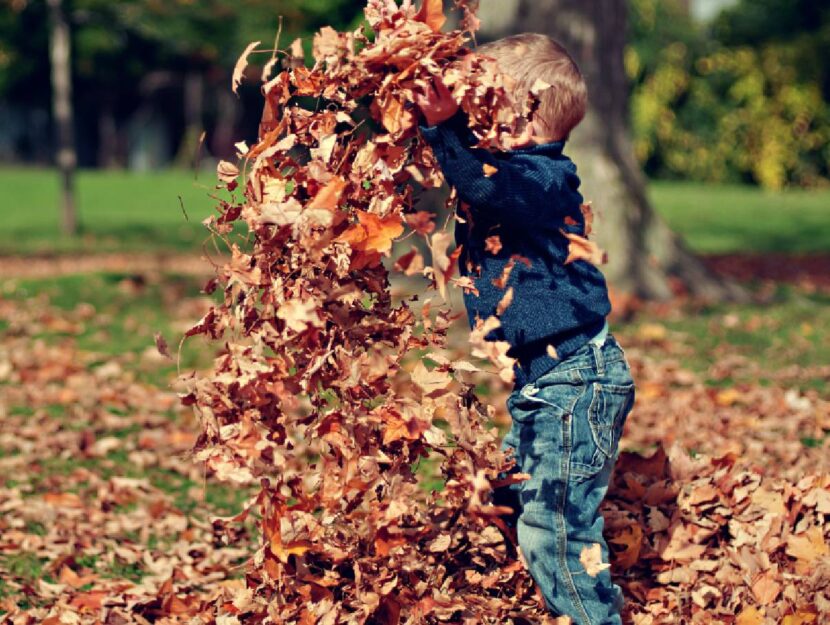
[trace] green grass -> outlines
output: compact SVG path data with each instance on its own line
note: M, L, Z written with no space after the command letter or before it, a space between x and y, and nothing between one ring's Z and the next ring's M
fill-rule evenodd
M58 176L53 170L4 168L0 172L0 197L5 208L0 233L0 254L66 253L81 251L185 251L198 249L209 234L200 222L211 213L216 202L209 195L215 192L215 175L202 171L195 180L193 172L171 171L147 173L134 173L115 171L80 171L77 182L77 196L81 233L78 238L68 239L59 235L60 213Z
M195 180L192 172L175 170L146 173L87 170L80 172L78 179L78 202L83 235L73 240L59 236L58 176L53 170L6 168L0 170L0 197L7 208L0 224L0 255L41 253L165 251L196 251L209 237L200 221L214 212L215 177L212 172L200 172ZM789 191L781 193L767 192L754 187L659 181L650 184L650 195L658 212L699 252L716 253L744 251L761 252L814 252L830 250L830 191ZM180 195L189 219L185 219L179 200Z
M699 310L689 310L657 323L664 325L668 331L669 339L683 345L681 363L692 370L703 374L707 383L716 387L728 387L738 383L774 384L773 375L789 367L798 366L804 368L798 379L786 383L801 390L815 389L823 396L830 396L822 366L830 362L830 296L822 293L804 293L790 287L781 286L770 301L763 304L721 304L708 306ZM760 373L736 367L726 376L711 374L712 365L729 356L743 356L747 362L758 365ZM655 323L653 319L641 317L629 324L619 326L619 334L631 333L636 335L641 325Z
M665 217L672 228L683 235L693 249L701 253L764 252L809 253L830 252L830 190L815 191L795 190L777 193L753 187L658 181L650 185L649 194L659 213Z
M74 274L45 280L23 280L10 282L4 290L0 282L0 293L11 299L31 301L42 297L59 309L74 311L81 305L91 305L97 313L106 313L105 325L96 317L84 323L74 337L80 349L103 354L118 355L133 351L138 355L148 349L155 349L155 333L160 332L168 340L172 356L176 357L182 332L172 327L174 311L183 298L199 297L203 283L192 277L167 274L162 281L135 286L126 275L116 273ZM200 337L191 337L182 346L181 363L183 370L195 368L209 362L209 348ZM168 361L153 367L135 371L139 380L165 387L176 369L175 363ZM46 329L35 337L55 341L66 334L56 330ZM199 319L190 319L194 323Z
M39 557L32 552L22 552L5 556L0 561L0 566L17 578L30 582L41 577L43 568L47 560Z

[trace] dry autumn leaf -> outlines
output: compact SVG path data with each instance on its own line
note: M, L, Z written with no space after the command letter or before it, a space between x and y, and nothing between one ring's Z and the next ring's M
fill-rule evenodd
M602 571L610 568L610 564L602 561L601 545L597 542L588 547L583 547L580 553L579 559L585 570L590 577L595 577Z
M156 346L159 353L166 358L172 360L172 355L170 354L169 347L166 340L160 332L156 332L154 337Z
M495 255L499 253L503 246L500 237L497 235L492 235L486 238L485 245L485 249L489 252Z
M434 31L440 31L447 19L444 13L443 4L443 0L423 0L422 6L415 19L425 23Z
M238 89L242 81L244 73L248 65L248 58L251 54L261 42L260 41L256 41L249 44L243 52L236 63L233 71L232 80L232 89L233 93L238 94Z
M392 215L382 218L374 214L362 211L357 211L359 223L354 225L341 235L340 240L349 243L352 249L364 252L376 252L382 254L388 254L391 250L394 239L401 235L404 229L399 215Z
M594 242L582 236L562 230L561 232L569 241L569 251L568 256L565 262L566 265L579 260L586 261L597 266L604 264L607 259L605 252Z

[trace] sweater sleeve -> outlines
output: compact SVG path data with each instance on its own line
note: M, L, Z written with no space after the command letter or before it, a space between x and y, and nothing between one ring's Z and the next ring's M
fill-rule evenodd
M479 211L485 211L498 221L515 223L519 221L539 224L556 210L558 192L557 181L542 167L541 158L527 157L499 158L488 150L469 146L474 139L468 127L466 114L460 112L441 124L429 127L421 125L420 130L425 140L430 144L448 183L456 189L460 198ZM485 166L491 174L486 175Z

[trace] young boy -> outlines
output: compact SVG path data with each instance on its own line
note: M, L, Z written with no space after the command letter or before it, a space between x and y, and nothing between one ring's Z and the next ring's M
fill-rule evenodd
M516 261L506 284L514 289L513 302L499 315L501 326L487 339L508 341L512 347L508 354L517 359L515 387L507 402L513 424L501 447L514 449L518 469L532 477L496 494L498 502L511 504L517 511L517 539L530 572L553 613L569 615L577 625L621 625L622 594L606 568L592 577L580 561L582 551L598 542L604 563L609 559L599 508L607 490L623 426L634 399L634 385L622 349L609 333L606 318L611 310L605 280L598 269L582 259L566 264L569 241L561 232L586 234L576 167L562 151L570 132L585 116L587 95L581 72L562 46L542 34L522 34L479 47L476 52L495 59L500 69L515 80L515 99L522 101L539 78L552 86L539 94L540 102L526 132L509 151L496 153L470 147L473 140L465 117L440 79L416 100L426 122L420 130L431 146L446 178L470 209L456 227L457 244L462 245L461 273L472 278L478 292L464 297L471 324L494 315L506 291L495 284L514 254L529 259L530 266ZM497 234L500 247L486 241Z

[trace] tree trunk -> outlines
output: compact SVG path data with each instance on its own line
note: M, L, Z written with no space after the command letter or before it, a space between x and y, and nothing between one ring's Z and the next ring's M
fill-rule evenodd
M71 72L71 45L69 24L62 0L48 0L51 20L50 45L53 113L54 120L57 152L57 164L61 173L62 205L62 232L71 236L77 234L78 226L74 193L74 179L77 159L74 141Z
M183 96L184 110L185 132L176 157L177 164L182 167L195 167L198 161L198 154L200 147L200 141L204 126L203 120L204 104L204 77L200 70L191 70L185 75Z
M589 114L572 135L567 149L577 164L582 182L581 192L592 203L597 217L596 226L598 243L608 252L609 264L603 268L613 290L651 299L668 299L680 288L696 295L719 299L739 296L742 291L734 285L718 279L691 253L653 210L647 197L645 180L634 154L628 127L628 83L623 64L623 55L626 38L627 3L623 0L509 0L497 3L483 3L480 14L487 39L523 32L542 32L562 43L576 60L586 79L589 91Z
M235 153L234 145L237 128L242 108L239 102L228 89L222 88L214 89L217 110L216 123L210 143L211 150L215 158L220 158L232 160Z
M105 169L113 169L122 166L119 157L119 143L118 139L119 135L114 113L112 100L105 96L101 103L98 122L98 132L99 136L98 149L98 166Z

